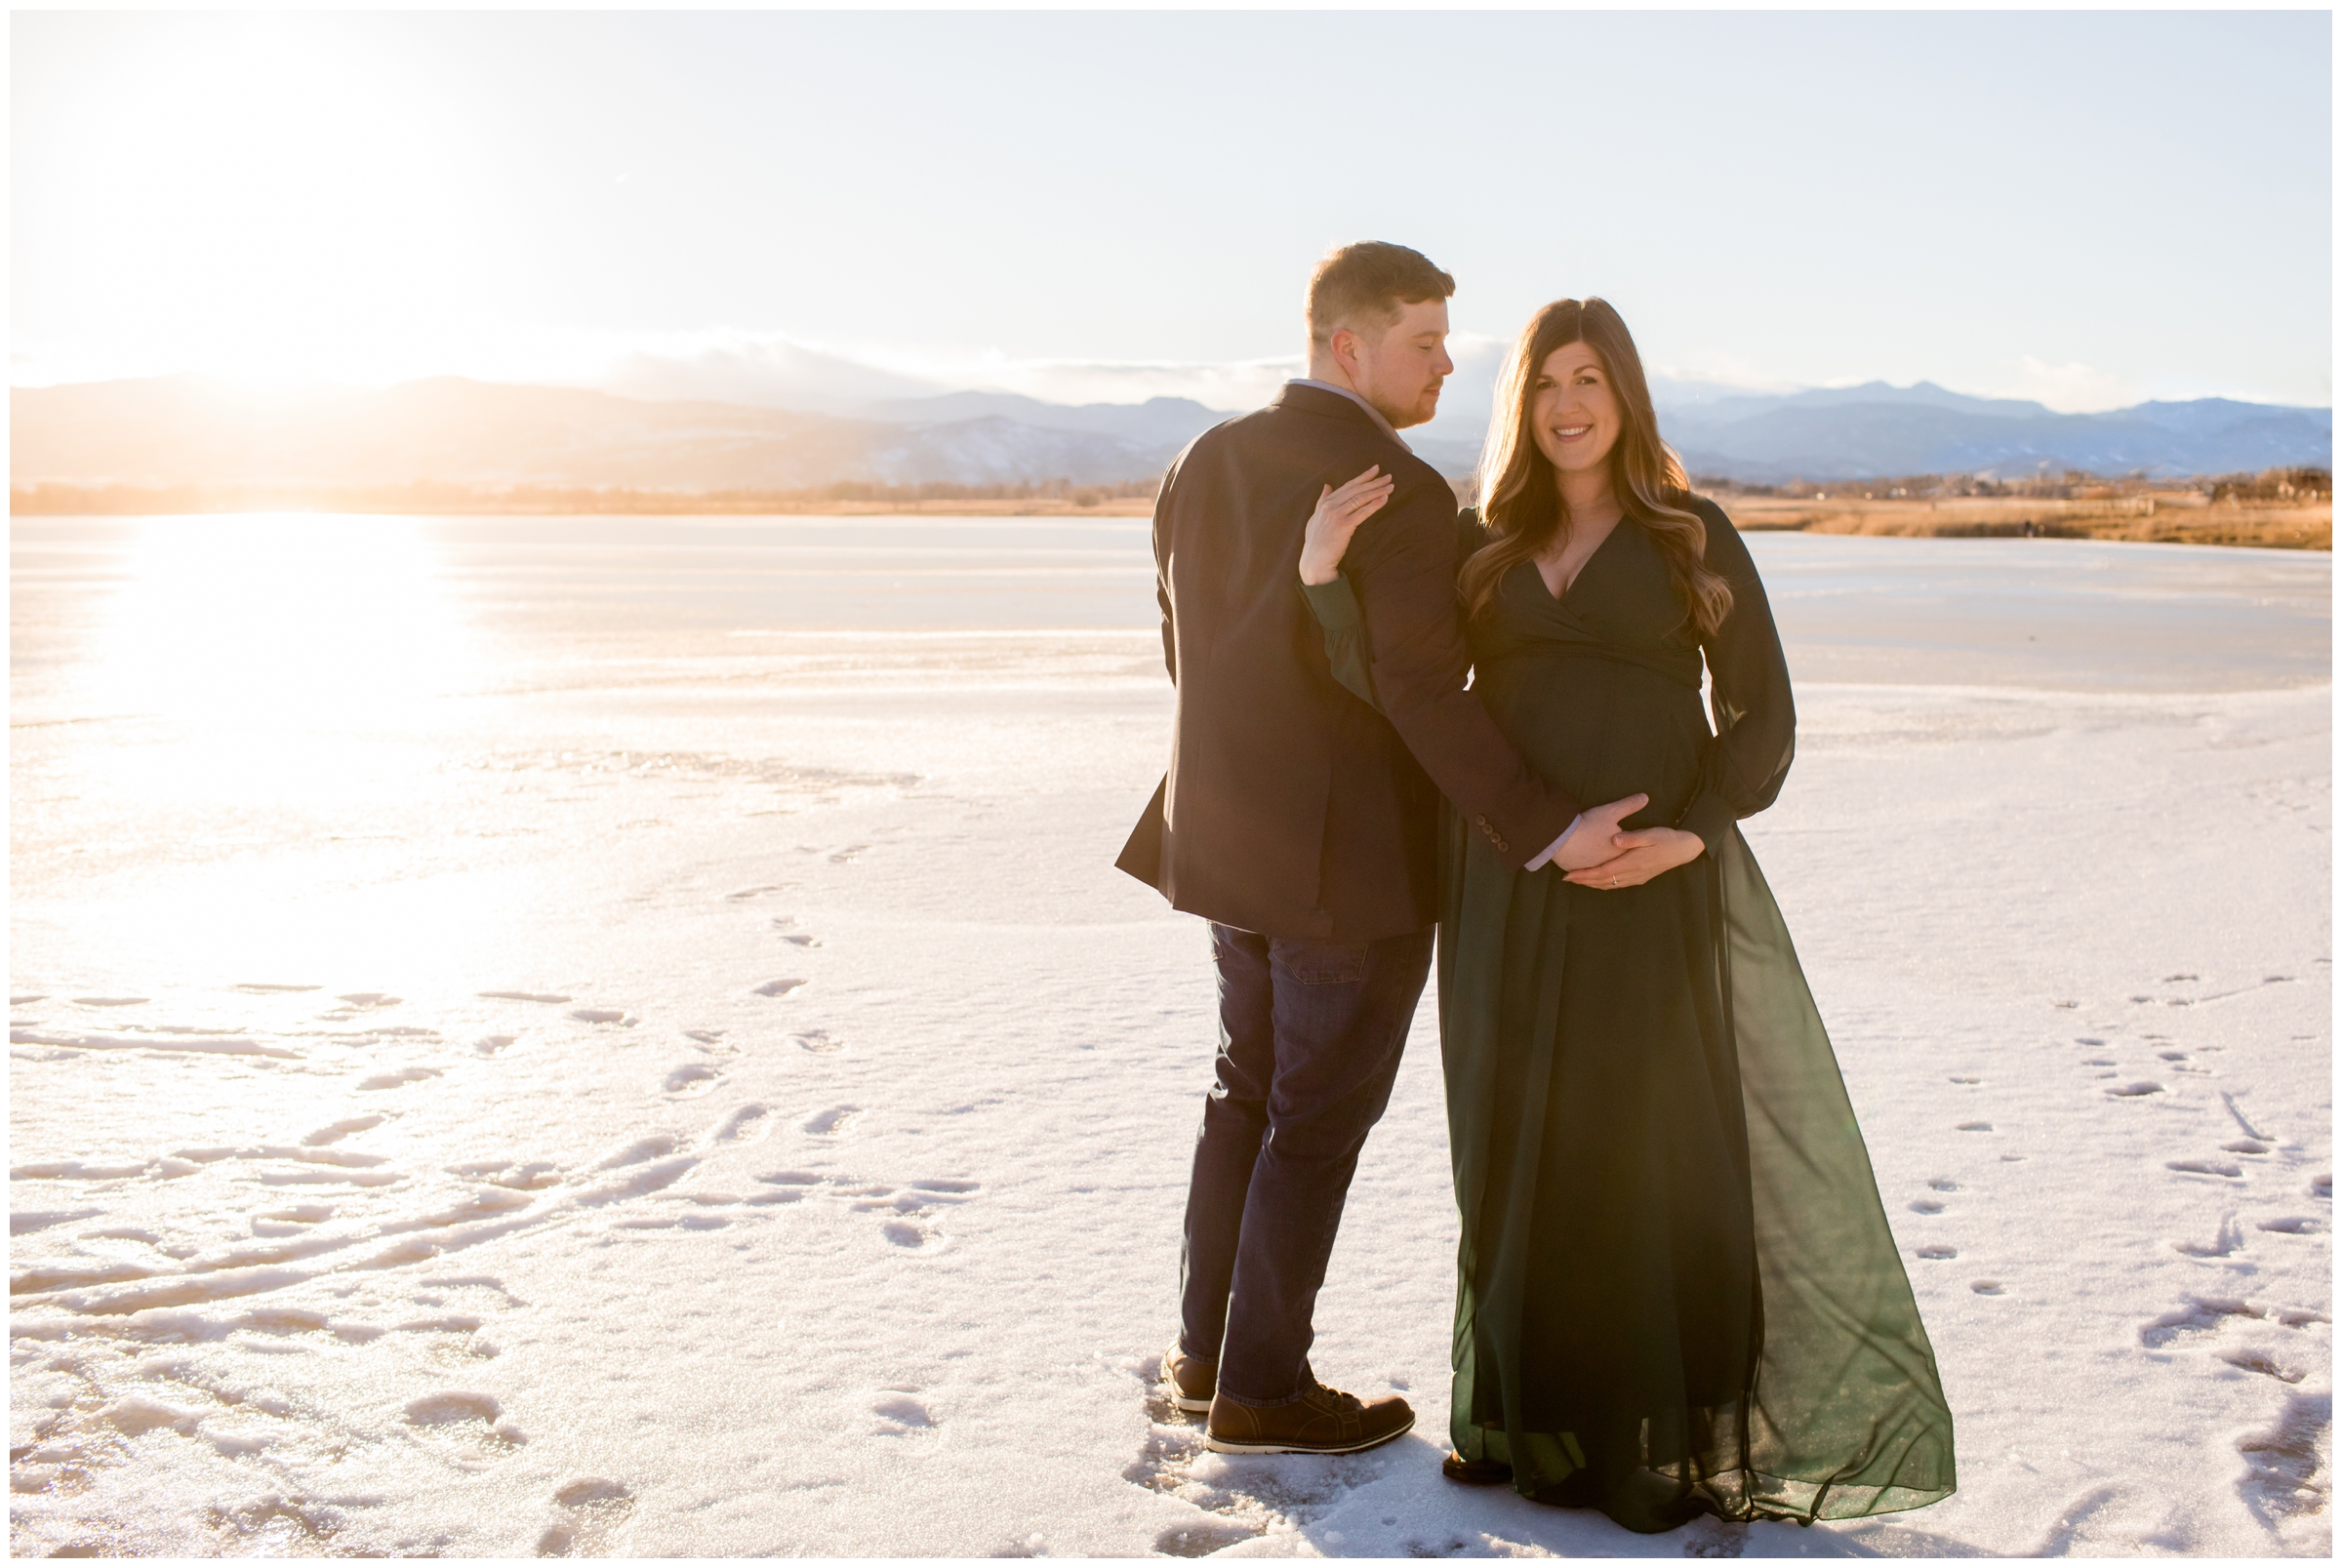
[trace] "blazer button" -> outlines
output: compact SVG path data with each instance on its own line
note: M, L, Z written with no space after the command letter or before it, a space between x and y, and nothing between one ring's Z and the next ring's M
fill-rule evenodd
M1476 815L1474 819L1475 824L1484 830L1489 830L1489 824L1487 820L1484 815Z
M1509 844L1500 836L1494 836L1494 847L1501 853L1509 853Z

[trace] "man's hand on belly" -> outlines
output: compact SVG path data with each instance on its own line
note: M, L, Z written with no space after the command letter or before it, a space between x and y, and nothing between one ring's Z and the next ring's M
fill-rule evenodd
M1564 838L1549 863L1566 872L1611 862L1620 852L1614 841L1620 834L1620 821L1648 804L1648 794L1638 793L1584 811Z
M1576 884L1604 890L1635 886L1698 858L1706 849L1699 834L1674 827L1656 827L1613 834L1609 841L1619 853L1603 863L1569 870L1566 879Z

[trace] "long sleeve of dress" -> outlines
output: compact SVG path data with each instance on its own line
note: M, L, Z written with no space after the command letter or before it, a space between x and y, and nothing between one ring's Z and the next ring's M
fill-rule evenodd
M1380 712L1381 705L1374 689L1371 675L1372 652L1358 600L1347 577L1338 574L1329 583L1302 585L1301 590L1320 627L1325 652L1337 682Z
M1768 808L1777 796L1795 754L1795 710L1786 662L1766 595L1744 541L1719 507L1702 500L1694 504L1708 525L1706 562L1727 580L1733 590L1733 606L1716 634L1701 643L1711 676L1711 710L1716 732L1703 758L1700 785L1676 824L1700 836L1711 854L1717 853L1733 822Z

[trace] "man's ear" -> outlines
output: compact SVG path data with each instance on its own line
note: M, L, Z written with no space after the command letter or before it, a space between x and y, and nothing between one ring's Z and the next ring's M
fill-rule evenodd
M1353 329L1344 327L1335 329L1329 341L1329 350L1346 375L1354 383L1358 375L1360 339Z

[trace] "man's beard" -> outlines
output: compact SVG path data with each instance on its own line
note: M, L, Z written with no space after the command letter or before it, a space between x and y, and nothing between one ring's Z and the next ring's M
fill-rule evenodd
M1395 410L1377 401L1374 405L1394 429L1402 429L1430 422L1435 416L1440 387L1435 386L1426 393L1419 394L1414 404L1404 409Z

